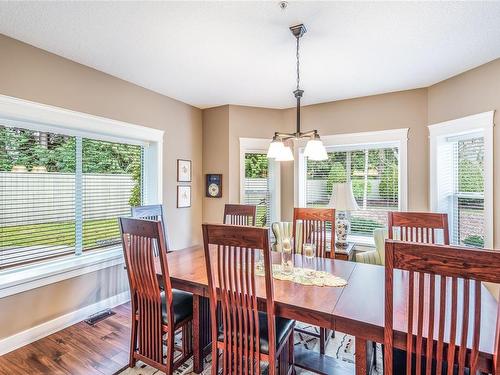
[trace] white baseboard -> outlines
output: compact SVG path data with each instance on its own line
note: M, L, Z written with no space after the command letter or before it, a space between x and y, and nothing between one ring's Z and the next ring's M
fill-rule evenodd
M0 355L2 355L38 340L49 335L79 322L85 319L91 315L108 308L112 308L121 304L128 302L130 299L130 292L124 292L80 309L43 323L39 325L0 340Z

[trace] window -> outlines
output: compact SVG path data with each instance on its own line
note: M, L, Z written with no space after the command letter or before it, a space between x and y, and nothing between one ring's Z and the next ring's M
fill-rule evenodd
M492 204L491 193L490 189L492 176L491 165L491 157L492 118L486 113L444 123L430 126L431 140L431 202L432 210L448 213L448 217L450 229L450 239L454 244L478 247L491 246L491 233L492 217L488 206Z
M270 202L271 196L269 188L269 171L268 160L266 154L260 153L245 153L245 167L244 190L244 203L247 204L256 205L256 226L270 226Z
M268 159L265 150L268 144L268 140L252 139L240 139L242 177L241 184L240 203L257 205L256 226L266 226L270 227L272 223L279 220L279 167L275 161Z
M335 151L335 147L328 150L328 159L324 161L312 161L306 160L307 171L306 176L306 207L325 207L329 202L333 187L336 183L351 182L354 196L360 209L349 213L351 225L351 234L361 236L371 236L374 229L385 227L387 223L387 211L398 210L399 206L399 174L398 147L384 148L368 148L350 151Z
M23 128L3 126L0 121L0 269L70 254L79 254L84 251L106 247L120 242L117 217L129 214L131 205L141 204L143 171L142 164L143 146L105 141Z
M364 238L367 243L372 243L373 229L387 227L387 211L406 209L406 140L407 128L387 131L339 135L322 137L328 153L328 159L323 161L310 161L302 155L304 145L299 145L298 170L299 181L297 181L298 193L298 206L303 207L326 207L329 202L334 184L343 182L351 182L354 196L360 209L348 213L351 224L351 231L350 236L356 236L356 241L361 243Z

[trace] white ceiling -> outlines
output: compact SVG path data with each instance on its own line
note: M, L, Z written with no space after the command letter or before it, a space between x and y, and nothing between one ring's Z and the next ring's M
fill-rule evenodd
M225 104L235 104L281 108L295 105L292 92L295 84L295 40L287 28L291 25L304 22L308 29L301 46L301 75L305 104L310 104L427 86L500 57L500 2L338 2L290 1L286 10L282 12L277 1L241 2L0 2L0 32L33 45L201 108Z

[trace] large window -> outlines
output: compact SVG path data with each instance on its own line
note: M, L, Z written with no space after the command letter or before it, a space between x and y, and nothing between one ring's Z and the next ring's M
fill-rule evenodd
M387 218L387 211L399 209L399 172L398 147L386 147L380 148L365 146L364 147L347 151L337 151L333 148L328 149L328 159L324 161L314 161L306 160L306 174L305 197L307 207L325 207L328 203L332 194L333 187L336 183L351 182L354 196L360 209L349 213L351 225L351 234L361 236L370 236L374 229L386 226Z
M120 242L117 217L129 214L131 205L141 205L143 173L142 165L143 145L118 143L14 127L3 126L0 122L0 269L69 254L79 254L88 250L106 247Z
M454 244L478 247L484 247L491 239L490 229L492 217L487 206L492 204L490 191L491 177L491 130L487 118L476 115L465 118L431 126L431 189L432 209L441 212L447 212L450 229L450 239Z
M387 227L387 211L406 210L407 206L407 137L408 129L396 129L382 131L332 135L322 137L324 143L327 150L328 159L323 161L312 161L303 156L303 152L305 144L299 143L296 149L296 185L295 205L299 207L326 207L329 203L335 183L351 182L354 197L360 209L347 212L351 225L350 238L358 244L373 246L373 229Z

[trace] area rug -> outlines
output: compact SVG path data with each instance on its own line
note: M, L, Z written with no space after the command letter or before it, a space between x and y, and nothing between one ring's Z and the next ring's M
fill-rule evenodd
M326 349L326 354L337 359L354 364L354 356L355 352L354 341L354 337L340 332L335 332L335 337L330 339ZM303 333L295 332L294 337L295 345L301 345L308 350L319 351L319 338ZM117 374L122 375L160 375L164 373L153 368L139 361L134 368L127 368ZM176 375L188 375L193 374L193 363L191 357L178 369L173 373ZM211 368L211 359L208 355L205 359L203 375L209 375ZM318 332L318 328L297 322L297 327L313 332ZM313 373L297 368L296 367L296 375L309 375ZM377 362L380 363L381 351L380 348L377 348ZM374 375L378 372L374 369ZM381 370L378 374L382 374Z

